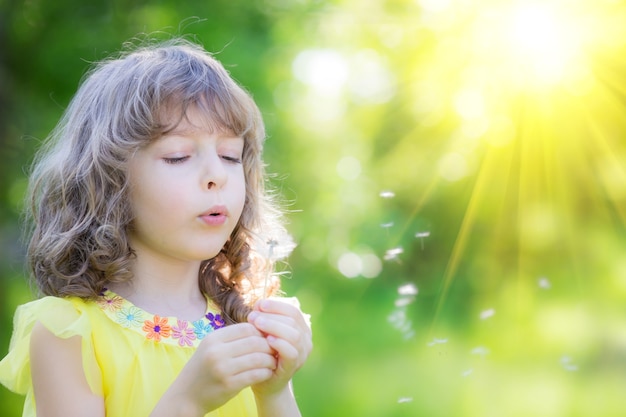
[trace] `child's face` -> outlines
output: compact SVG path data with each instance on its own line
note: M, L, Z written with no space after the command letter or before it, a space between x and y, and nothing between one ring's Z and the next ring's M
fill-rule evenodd
M185 261L199 261L212 258L217 255L231 234L243 210L246 189L242 158L244 140L227 132L210 132L204 125L196 110L190 109L187 119L183 119L177 128L137 152L129 163L130 198L134 216L132 227L129 233L131 246L140 258L143 254Z

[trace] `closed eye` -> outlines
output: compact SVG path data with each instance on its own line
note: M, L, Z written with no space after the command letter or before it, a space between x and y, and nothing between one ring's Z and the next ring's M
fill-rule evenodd
M189 156L181 156L183 157L179 157L163 158L163 159L166 163L174 165L177 164L179 164L189 159Z
M226 155L222 155L221 158L226 161L232 163L239 164L243 163L242 162L241 158L234 157Z

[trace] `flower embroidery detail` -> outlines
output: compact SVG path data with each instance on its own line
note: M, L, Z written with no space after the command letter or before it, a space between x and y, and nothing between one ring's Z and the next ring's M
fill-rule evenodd
M116 313L116 319L115 321L124 327L128 328L137 327L141 326L144 321L143 318L143 310L140 309L132 305L123 308Z
M171 334L171 327L168 323L168 318L162 318L155 314L153 321L145 320L144 324L142 328L145 333L146 331L146 338L155 340L157 342L161 341L162 338L169 338Z
M214 329L216 330L225 326L225 323L220 314L214 314L210 312L205 316L207 318Z
M193 346L193 341L197 338L192 327L188 327L188 322L183 320L177 320L177 325L172 327L172 336L174 339L178 339L178 344L181 346Z
M116 311L122 308L124 301L124 299L120 296L108 293L104 293L101 297L97 299L97 303L100 305L103 310Z
M172 317L163 317L151 314L134 305L129 301L109 290L104 288L95 301L102 311L110 320L119 325L141 335L146 339L152 340L156 343L162 343L183 347L191 347L198 346L203 339L210 333L225 326L225 322L221 313L208 313L200 319L195 321L185 321Z
M211 324L207 321L203 319L199 319L201 320L194 321L192 324L193 326L193 330L198 340L202 340L207 334L212 332L214 329Z

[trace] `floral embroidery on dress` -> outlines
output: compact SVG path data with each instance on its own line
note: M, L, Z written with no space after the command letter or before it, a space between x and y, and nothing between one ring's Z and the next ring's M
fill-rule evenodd
M226 325L220 313L209 310L210 304L207 300L207 313L198 320L191 322L171 317L163 317L151 314L136 306L126 299L105 288L95 301L109 319L121 326L142 335L147 340L157 343L164 343L184 347L196 347L206 335Z
M206 320L201 319L193 322L193 330L197 339L202 340L208 334L214 331L214 329L210 322Z
M177 325L172 327L172 337L178 340L178 344L181 346L193 346L193 342L196 338L196 336L193 328L188 327L188 322L183 320L177 320Z
M142 326L144 322L143 314L143 310L131 305L123 308L116 313L116 319L115 321L124 327L129 328L135 327Z
M97 302L104 310L115 311L120 310L125 300L121 297L115 294L109 292L102 294L100 298L98 298Z
M224 327L225 323L222 318L220 314L214 314L210 312L205 316L207 318L214 329L218 329Z
M152 320L146 320L142 328L146 334L146 339L153 339L156 341L161 341L162 338L169 338L171 334L172 327L168 324L168 318L162 318L156 314Z

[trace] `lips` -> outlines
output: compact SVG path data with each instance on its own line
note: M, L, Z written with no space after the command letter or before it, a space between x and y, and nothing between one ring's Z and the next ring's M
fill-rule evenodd
M215 206L206 211L199 215L199 219L208 225L213 226L218 226L224 224L226 221L228 216L228 212L225 206Z

